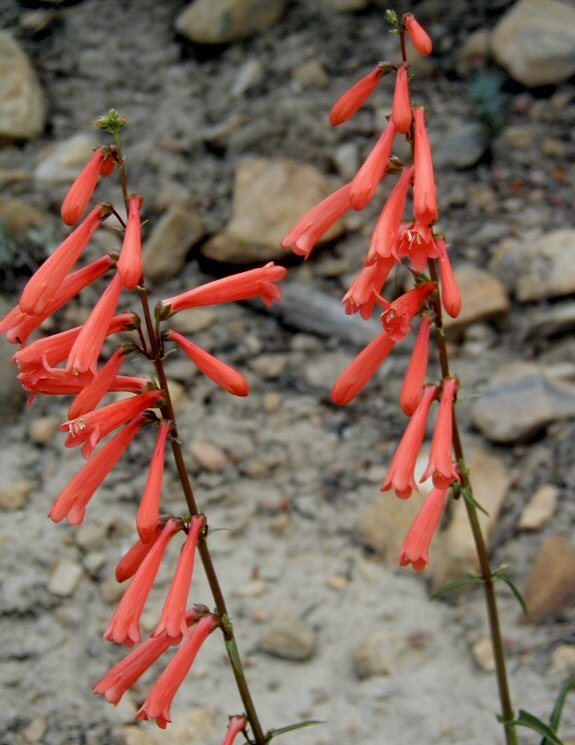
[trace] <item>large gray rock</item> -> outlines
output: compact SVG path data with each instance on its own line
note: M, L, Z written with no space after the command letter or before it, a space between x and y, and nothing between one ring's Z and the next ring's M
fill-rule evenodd
M558 615L563 611L572 608L575 601L575 550L568 539L560 536L552 536L541 545L534 564L527 578L525 590L525 600L529 611L528 620L533 623L539 623Z
M195 0L176 18L176 30L197 44L226 44L250 36L267 28L281 17L286 7L286 0Z
M551 380L534 364L516 362L502 367L481 393L473 411L473 421L486 438L499 443L514 443L524 441L535 435L544 427L553 421L575 416L575 386L563 382Z
M519 0L503 17L497 25L491 37L491 47L494 57L509 73L514 79L527 86L535 86L560 83L575 73L575 7L570 3L557 0Z
M315 168L286 159L274 159L261 158L246 161L238 167L235 177L232 219L223 232L212 239L202 249L204 255L213 260L240 264L271 260L289 254L281 246L281 241L307 212L335 190L331 182ZM343 229L337 225L325 235L324 240L334 239Z
M446 314L444 316L444 324L446 329L455 328L462 328L474 323L493 319L507 314L511 307L507 292L502 282L491 274L467 262L454 267L455 276L462 296L462 308L459 316L454 319Z
M11 35L5 32L0 32L0 141L17 141L31 139L37 137L43 132L46 119L46 100L38 78L25 53Z

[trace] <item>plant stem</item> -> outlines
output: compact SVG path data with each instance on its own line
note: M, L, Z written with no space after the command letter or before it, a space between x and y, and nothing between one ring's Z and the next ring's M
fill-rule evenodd
M514 714L509 688L495 589L494 576L491 568L488 549L481 528L476 507L469 500L465 499L465 504L474 540L482 577L484 589L500 699L502 712L502 718L507 745L519 745L515 724L513 724ZM450 377L449 361L443 328L441 303L438 296L433 302L435 312L436 340L439 348L440 364L443 378ZM453 420L453 443L456 460L461 463L465 463L463 448L454 407ZM472 491L467 469L463 467L461 475L463 488ZM432 281L438 283L438 274L436 261L428 261Z
M198 543L198 550L215 603L226 645L227 652L247 718L250 724L256 745L265 745L266 741L251 695L239 655L232 624L229 618L224 598L208 547L206 538L202 537ZM179 441L175 416L162 359L160 347L150 310L148 295L145 285L138 287L153 359L160 386L164 392L165 402L162 407L162 415L173 423L171 445L179 478L189 511L192 516L200 514L195 499L193 491L186 468L181 445Z

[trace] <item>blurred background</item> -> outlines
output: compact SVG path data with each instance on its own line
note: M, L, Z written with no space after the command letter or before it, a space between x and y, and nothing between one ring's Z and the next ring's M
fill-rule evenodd
M473 568L473 552L459 502L450 512L436 541L424 576L396 568L396 555L425 492L405 502L378 491L406 423L397 402L414 339L400 346L353 405L338 409L328 401L332 384L351 359L378 333L378 323L345 317L339 301L361 267L377 217L395 180L390 177L366 211L348 215L305 265L279 249L281 239L307 210L353 176L384 127L393 99L388 77L353 120L333 131L327 117L334 101L380 60L398 61L398 43L385 20L386 2L363 0L197 0L193 3L109 0L0 0L0 316L13 306L26 279L66 234L58 212L65 193L95 147L110 142L92 124L112 106L128 116L124 140L130 191L144 195L145 264L155 300L175 294L208 279L276 259L290 266L282 303L270 312L260 303L200 309L178 317L179 329L247 375L252 393L247 400L233 400L175 355L167 365L199 503L213 526L230 528L210 539L260 716L266 729L316 717L327 724L285 736L296 745L407 743L500 743L495 682L481 595L472 591L429 602L430 590ZM575 406L575 229L574 225L575 3L564 0L428 0L398 3L397 13L413 11L434 39L432 57L410 54L414 102L427 106L441 212L439 228L446 235L464 299L462 316L448 330L454 370L461 377L460 414L476 497L490 512L485 524L496 566L507 563L530 607L528 620L506 587L500 588L503 625L515 703L546 720L561 681L575 670L574 426ZM100 638L123 591L113 577L117 561L135 539L134 518L153 446L151 432L137 441L92 502L79 530L46 521L53 499L82 465L78 452L65 450L57 425L66 419L66 400L40 398L28 408L10 360L15 349L1 339L0 556L0 743L8 745L215 743L222 740L228 714L241 712L221 643L215 637L203 649L173 708L174 723L165 733L132 721L154 676L146 676L116 709L90 694L92 686L122 654ZM82 323L102 289L90 288L45 326L47 332ZM155 627L176 558L169 554L141 623L147 633ZM117 230L100 230L88 250L90 259L122 244ZM176 476L167 472L164 508L182 511ZM98 198L120 203L119 183L112 178L100 184ZM212 605L200 570L190 600ZM572 707L561 730L566 742L575 737ZM398 294L406 278L398 276L386 292Z

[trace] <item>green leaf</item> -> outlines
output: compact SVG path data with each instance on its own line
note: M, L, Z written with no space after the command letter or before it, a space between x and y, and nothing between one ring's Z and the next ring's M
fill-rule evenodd
M269 734L269 739L294 731L300 729L312 726L321 724L325 724L325 721L319 720L307 720L302 722L271 730Z
M532 714L520 709L517 717L513 722L509 723L516 726L522 726L532 730L544 736L546 745L564 745L564 744L550 727Z
M439 588L431 594L430 598L433 599L451 591L470 584L479 584L483 583L483 579L478 574L468 574L462 577L444 585Z
M505 582L511 590L513 594L520 604L524 614L527 616L528 614L528 609L525 600L520 592L516 586L511 576L507 572L503 571L498 571L494 573L494 578L499 579Z
M569 691L575 689L575 675L573 675L564 682L557 697L550 719L550 726L554 733L558 731L563 709L567 695ZM541 741L541 745L551 745L551 743L546 737Z
M239 655L236 643L234 638L225 640L226 645L231 662L235 670L239 672L243 677L243 667Z
M475 499L472 492L470 487L466 487L461 489L461 493L465 500L476 509L484 513L487 517L489 514Z

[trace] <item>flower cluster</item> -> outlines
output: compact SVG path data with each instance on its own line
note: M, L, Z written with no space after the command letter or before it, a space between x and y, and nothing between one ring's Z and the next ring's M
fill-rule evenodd
M125 194L126 223L111 205L97 204L82 221L100 178L120 169L125 184L124 162L118 146L98 149L70 189L62 206L62 218L75 229L27 282L17 306L0 322L0 330L11 343L22 345L12 359L19 369L19 379L32 400L38 395L75 395L61 430L67 434L66 447L80 447L87 462L56 499L48 516L54 521L81 525L92 497L144 427L154 427L157 433L147 480L135 523L139 539L118 564L116 575L118 582L131 580L105 632L104 639L135 648L96 684L94 691L115 704L166 651L178 648L136 716L140 719L153 719L164 729L170 721L170 704L206 638L225 623L219 612L212 613L204 606L188 606L196 553L207 534L206 517L187 507L193 514L177 515L161 513L161 498L167 444L178 436L161 361L167 344L173 342L218 386L239 397L249 393L248 383L240 373L177 332L160 326L176 313L194 307L260 298L269 305L282 297L277 285L287 270L272 263L203 286L165 300L156 309L155 326L148 309L143 273L141 233L141 196ZM82 290L108 274L108 284L83 325L27 343L31 334ZM157 627L144 642L139 622L169 544L181 540L179 558ZM116 216L125 231L120 255L107 255L82 268L75 268L92 237L109 217ZM139 354L155 365L157 379L121 375L121 369L130 354ZM124 291L140 291L145 325L137 312L117 312ZM229 745L248 723L244 715L233 717L224 742ZM115 350L102 365L105 343L122 333ZM106 398L120 390L122 398Z
M395 347L410 334L415 318L421 317L417 340L401 393L401 407L410 420L395 455L381 491L393 489L399 498L406 499L418 488L415 479L416 462L425 437L428 416L434 400L440 399L439 413L428 466L421 480L432 478L435 489L424 504L407 537L400 555L400 564L411 563L419 572L426 566L431 539L440 519L447 492L451 484L461 480L453 456L452 433L453 406L457 390L457 379L446 377L434 385L426 385L431 326L441 329L441 307L454 318L461 310L461 298L448 256L445 241L434 229L439 214L432 156L426 125L425 109L411 103L408 65L404 52L402 65L380 64L339 99L330 113L331 126L339 126L352 117L375 90L384 76L395 69L395 85L392 110L385 130L353 179L311 210L283 240L282 245L307 259L323 235L350 210L363 210L373 199L379 185L390 172L401 172L381 212L372 236L364 267L343 298L346 314L359 313L365 319L370 319L377 304L381 309L382 333L356 357L338 379L332 391L333 403L347 405L358 395ZM412 14L406 14L401 23L391 14L404 51L406 32L420 54L429 55L433 49L431 39ZM407 266L416 285L391 302L382 297L383 287L395 266ZM412 162L405 165L391 155L397 135L403 135L412 146ZM413 212L406 216L410 194Z

